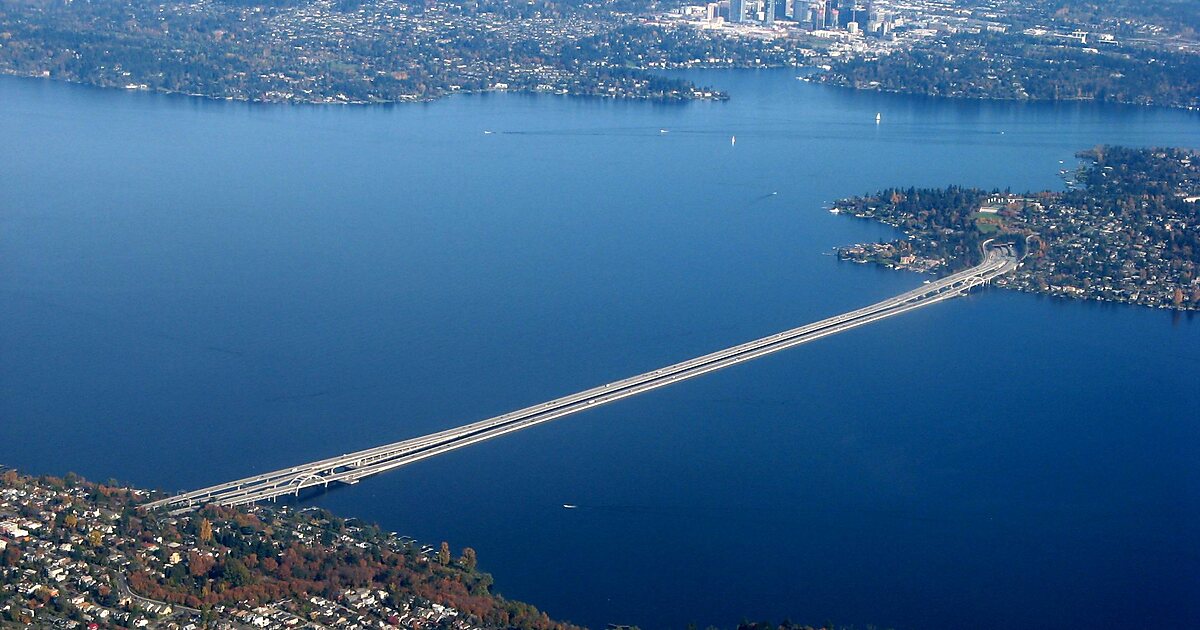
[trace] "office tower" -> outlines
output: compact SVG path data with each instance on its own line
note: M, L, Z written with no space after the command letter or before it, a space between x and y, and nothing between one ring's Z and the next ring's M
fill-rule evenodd
M739 23L743 22L745 13L745 7L744 0L729 0L729 21L732 23Z
M775 20L775 13L776 5L775 0L764 0L763 13L763 23L767 25L773 24Z
M792 10L790 14L794 21L803 23L808 19L807 11L807 2L804 0L793 0L792 5Z

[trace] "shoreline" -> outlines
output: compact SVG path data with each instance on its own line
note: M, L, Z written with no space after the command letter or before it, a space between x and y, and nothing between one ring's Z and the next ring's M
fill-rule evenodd
M520 89L505 89L457 90L433 96L413 96L387 100L339 100L329 97L322 99L264 99L185 92L159 88L118 86L36 74L23 74L0 68L0 75L15 78L48 81L115 92L137 92L194 98L213 102L231 102L261 105L332 106L367 107L434 103L457 95L516 94L535 96L549 96L662 104L684 104L692 102L726 102L735 96L717 89L712 96L688 96L670 97L646 95L615 95ZM814 66L720 64L716 65L673 65L662 68L637 68L643 72L666 71L718 71L804 69L815 70L811 74L796 78L812 85L840 89L858 93L869 93L961 102L1031 104L1090 104L1115 105L1140 109L1159 109L1200 114L1200 107L1157 103L1148 103L1090 98L1070 98L1048 99L995 96L962 96L876 87L860 87L816 79L821 76Z

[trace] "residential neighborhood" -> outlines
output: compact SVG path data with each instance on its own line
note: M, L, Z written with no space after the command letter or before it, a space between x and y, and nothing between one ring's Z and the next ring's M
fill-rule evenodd
M389 628L467 630L497 627L562 628L531 607L490 595L491 577L476 571L473 550L454 561L445 545L440 549L360 523L338 519L319 509L257 506L175 515L147 513L139 507L152 493L111 484L91 484L74 476L33 478L5 469L0 488L0 625L68 629L133 628L194 629ZM459 600L467 603L467 611L449 604Z
M995 286L1059 296L1182 310L1200 309L1200 157L1190 149L1101 147L1082 152L1079 169L1062 169L1068 190L1024 194L956 188L942 190L892 189L877 194L841 200L832 208L835 212L883 222L905 232L905 238L885 243L866 243L838 249L840 259L912 270L940 272L966 266L977 258L981 241L990 238L1011 240L1025 252L1021 267L1011 275L996 279Z

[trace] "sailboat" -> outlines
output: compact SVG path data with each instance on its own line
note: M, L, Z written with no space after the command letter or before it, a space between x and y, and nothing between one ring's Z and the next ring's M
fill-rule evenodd
M736 136L731 136L731 146L736 146Z
M878 125L881 121L881 113L877 113L875 121Z

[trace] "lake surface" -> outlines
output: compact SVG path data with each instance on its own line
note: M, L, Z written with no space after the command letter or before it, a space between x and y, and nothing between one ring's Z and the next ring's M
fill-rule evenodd
M34 473L77 473L176 491L463 424L865 305L918 285L920 276L836 262L831 247L892 236L888 228L825 212L833 199L894 184L1053 188L1076 151L1100 143L1200 145L1200 114L1124 107L957 102L850 92L804 84L788 71L693 74L732 93L731 102L670 105L494 94L409 106L365 108L260 106L0 79L0 462ZM556 617L600 627L612 621L656 629L733 625L745 618L917 628L1200 627L1200 411L1200 318L988 290L405 468L312 499L345 516L359 516L430 543L474 547L504 595L532 602Z

